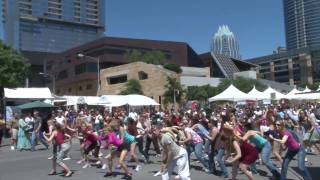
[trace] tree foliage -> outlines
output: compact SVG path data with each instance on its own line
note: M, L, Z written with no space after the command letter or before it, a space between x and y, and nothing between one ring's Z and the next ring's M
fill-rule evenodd
M204 85L206 86L191 86L187 88L186 99L189 100L203 100L203 101L215 95L216 95L217 89L216 87L213 87L209 85Z
M317 90L319 87L320 83L318 82L311 84L308 83L308 84L303 83L305 84L301 84L300 88L301 86L301 89L305 89L307 87L311 90Z
M240 90L246 93L247 93L255 86L258 90L262 91L266 89L267 87L259 82L258 80L250 79L242 77L237 77L233 79L223 79L219 84L217 87L212 87L208 85L202 86L194 86L188 87L186 95L186 99L189 100L198 100L203 101L218 94L222 92L232 84Z
M182 73L182 69L181 69L180 65L174 64L165 64L163 67L166 69L173 71L179 74Z
M0 42L0 88L7 87L15 87L20 86L28 75L29 74L30 64L28 64L25 58L20 54L16 51L14 50L10 47Z
M161 65L165 62L164 61L166 58L164 53L158 50L155 50L144 52L137 50L133 49L135 50L127 51L125 58L129 60L130 62L134 62L141 61L150 64Z
M128 81L125 87L125 89L120 92L120 95L138 94L144 95L143 94L142 87L138 80L132 79Z
M183 96L185 92L179 81L175 78L167 76L167 82L168 82L165 87L166 89L165 93L164 94L164 104L173 103L174 101L174 93L175 91L176 101L178 103L182 102Z
M240 90L246 93L247 93L255 86L257 90L262 91L264 91L267 87L260 82L258 80L241 77L237 77L233 79L223 79L220 83L217 88L217 93L221 93L222 92L228 87L232 84Z

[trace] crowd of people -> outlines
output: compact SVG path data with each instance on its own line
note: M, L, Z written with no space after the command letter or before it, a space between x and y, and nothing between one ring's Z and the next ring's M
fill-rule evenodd
M138 151L143 157L144 164L150 163L150 146L153 145L153 149L161 163L157 172L154 176L161 176L165 180L169 179L173 172L177 174L175 178L190 180L190 164L199 163L205 173L224 178L236 179L238 171L242 171L248 179L254 179L255 176L259 176L256 165L257 163L264 164L273 178L282 180L286 179L290 161L297 157L299 169L304 180L312 179L307 167L310 163L307 158L307 153L320 153L318 145L320 138L320 129L318 124L320 120L320 105L309 103L289 106L289 103L281 103L274 105L232 107L227 105L219 106L210 109L190 110L175 112L167 110L162 111L146 110L132 111L128 112L123 108L114 109L112 113L103 109L80 109L76 111L72 109L53 111L48 117L44 118L39 111L27 113L20 117L15 113L9 123L11 135L11 149L36 151L36 147L39 141L47 149L52 149L52 155L47 159L52 159L52 168L48 175L56 175L56 164L61 167L67 178L73 174L65 161L73 157L70 153L70 148L80 148L81 158L76 162L84 168L92 167L92 158L95 164L106 171L105 177L114 176L113 164L117 158L117 168L122 169L127 179L132 179L132 173L128 168L126 159L127 155L135 164L135 171L140 171L143 166L139 160ZM0 125L1 129L5 128L2 118L0 116ZM193 153L198 162L192 161L190 157ZM230 173L225 166L233 167ZM76 145L75 141L79 141L80 146ZM271 159L272 155L276 159Z

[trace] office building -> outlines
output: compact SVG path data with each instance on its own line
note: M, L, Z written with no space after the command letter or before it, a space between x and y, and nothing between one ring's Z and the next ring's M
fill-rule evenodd
M260 77L264 79L270 80L291 85L301 85L312 84L316 82L320 82L320 48L314 47L307 47L298 49L290 50L276 54L269 55L250 59L247 59L248 62L256 64L259 66L258 71Z
M2 24L4 31L4 42L16 49L20 51L53 52L59 52L98 38L104 35L105 27L105 0L2 0Z
M22 53L29 61L31 65L31 78L29 78L29 87L40 87L45 85L46 78L38 74L45 71L44 67L46 63L45 58L52 53L57 53L65 50L88 42L104 36L105 28L105 0L1 0L1 12L0 16L1 18L0 27L3 33L2 37L4 42Z
M165 58L163 63L172 63L184 66L204 67L203 63L196 52L186 43L182 42L163 41L155 40L135 39L112 37L104 37L93 41L57 54L48 57L47 66L47 72L56 78L56 94L71 95L96 95L98 86L97 65L97 58L99 58L100 69L103 69L130 63L131 61L127 56L128 53L134 51L138 51L144 54L155 50L163 53ZM80 53L86 56L81 58L77 55ZM100 78L100 82L105 81Z
M286 45L288 50L303 48L308 47L320 47L320 0L283 0L284 12L285 23L286 39Z
M230 31L228 26L224 25L223 26L219 26L218 32L214 35L211 46L211 52L218 54L225 55L225 56L237 59L241 59L241 57L239 51L239 45L233 33L233 32Z

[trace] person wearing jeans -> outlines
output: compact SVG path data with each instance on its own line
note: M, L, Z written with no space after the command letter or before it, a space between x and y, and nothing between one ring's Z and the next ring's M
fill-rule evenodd
M281 135L282 135L282 139L278 139L271 136L269 137L275 141L279 142L286 145L288 149L283 161L282 165L281 174L280 180L285 180L286 178L289 164L296 154L298 154L298 164L299 170L300 170L304 180L312 180L312 178L310 174L305 166L305 149L303 145L299 143L299 139L295 132L290 131L286 129L285 130L285 125L283 122L278 125L277 126L277 130L280 131Z
M260 135L259 136L259 132L251 130L248 130L246 134L242 137L238 136L238 138L242 139L242 141L247 141L254 146L260 153L261 151L261 157L262 161L273 175L273 176L277 178L280 177L280 174L276 167L271 161L270 156L272 152L272 147L269 141L264 138ZM252 129L251 126L251 124L246 124L246 129Z
M218 151L218 152L216 156L216 158L220 168L221 168L222 174L223 177L227 178L228 176L228 171L225 165L224 156L225 150L224 148L220 148Z
M183 128L186 135L186 139L182 141L179 141L179 144L184 144L186 145L186 149L188 153L189 165L190 163L190 154L194 151L197 158L203 166L205 171L206 172L210 172L208 168L209 168L208 162L205 159L203 155L203 142L202 138L192 129L193 128L187 127L188 123L188 121L184 121L182 127Z
M31 141L31 151L35 151L35 147L37 144L37 140L41 140L40 141L45 147L47 150L49 147L49 145L45 140L43 136L43 132L38 132L34 131L32 132Z
M42 118L39 116L39 112L37 111L34 112L34 117L33 130L31 134L31 151L35 151L35 147L37 144L37 140L41 140L40 141L48 150L49 145L48 144L44 138L43 136L43 132L39 132L41 131L42 122Z

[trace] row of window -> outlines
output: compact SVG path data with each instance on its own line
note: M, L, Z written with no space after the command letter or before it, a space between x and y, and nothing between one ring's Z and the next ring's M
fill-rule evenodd
M88 84L85 86L85 90L89 90L93 89L93 85L92 84ZM65 93L66 92L65 88L64 90L57 89L56 93L58 94ZM70 87L71 88L68 88L67 92L70 93L74 92L72 91L75 90L77 89L75 88L74 89ZM77 88L78 91L83 91L84 87L80 86Z
M128 81L127 74L124 74L120 75L109 77L106 78L108 84L111 85L115 84L124 83ZM138 76L139 80L143 80L148 79L148 74L143 71L139 71L138 74Z

